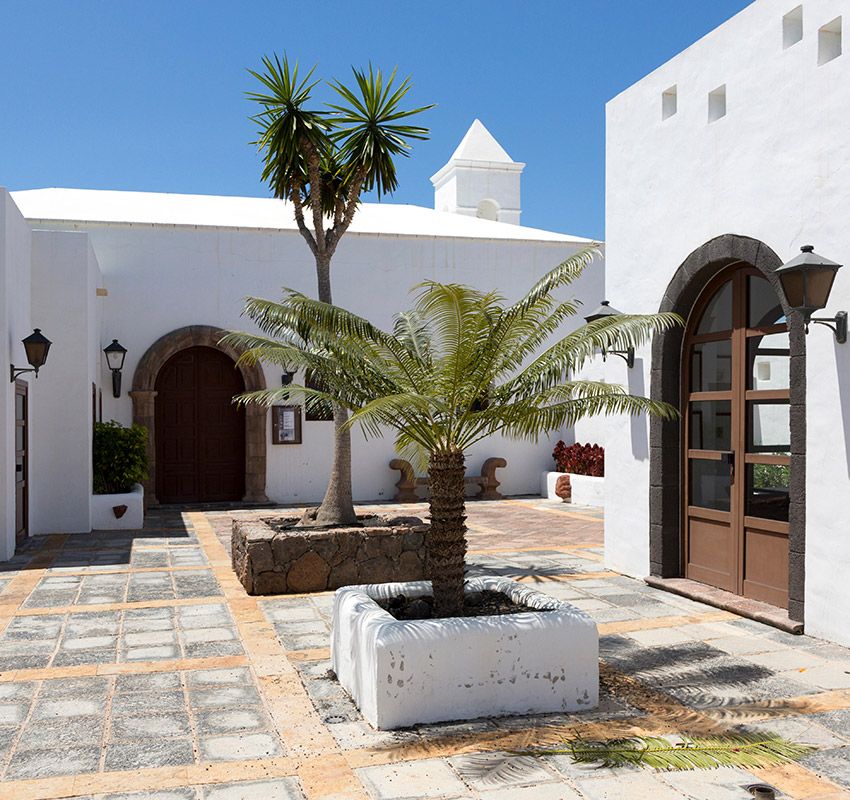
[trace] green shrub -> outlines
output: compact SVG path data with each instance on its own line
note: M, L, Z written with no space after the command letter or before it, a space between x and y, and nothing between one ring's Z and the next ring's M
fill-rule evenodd
M114 420L106 423L96 423L94 427L93 446L93 489L95 494L111 494L128 492L134 484L148 478L148 461L146 447L149 433L145 427L135 424L130 427L124 427Z

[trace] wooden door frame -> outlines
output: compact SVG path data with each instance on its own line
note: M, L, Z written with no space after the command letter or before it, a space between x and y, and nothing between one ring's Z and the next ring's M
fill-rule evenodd
M689 462L694 451L690 446L690 405L696 393L691 390L691 349L695 344L710 341L729 341L733 370L728 391L714 392L706 400L729 401L731 419L729 447L734 456L731 468L736 478L730 485L730 512L700 510L708 520L714 515L721 522L728 516L734 552L735 593L746 598L746 540L748 527L788 536L788 522L748 517L746 511L746 472L748 464L769 462L790 465L790 456L759 456L748 453L748 402L790 401L790 389L762 390L748 388L748 342L757 330L767 335L788 331L788 324L754 327L748 321L749 277L764 278L758 269L744 262L736 262L724 268L708 282L695 302L685 326L681 365L682 453L681 459L682 491L681 515L682 545L681 574L686 575L690 546L690 520L692 516L690 497ZM731 330L700 335L696 331L708 306L723 286L731 283Z
M779 298L788 319L790 342L790 406L791 464L789 524L789 617L796 621L803 621L805 580L806 372L805 333L800 315L786 307L775 271L783 262L769 246L753 238L725 233L694 250L676 270L664 294L659 311L674 312L687 319L706 285L717 275L732 264L743 263L755 268L768 280ZM682 577L682 425L680 420L666 421L652 416L649 423L650 431L649 541L650 547L650 574L660 577ZM653 337L650 385L652 399L667 402L681 409L681 369L684 332L683 328L675 328Z
M231 357L242 374L246 391L264 390L267 386L261 366L237 361L242 351L221 341L226 332L214 326L194 325L175 330L161 337L148 348L135 369L132 390L129 394L133 402L133 421L148 429L149 478L144 483L146 506L158 504L155 493L156 476L155 383L160 369L176 352L195 346L211 347ZM266 482L267 409L256 404L248 404L245 412L245 503L267 503Z
M27 382L22 380L16 380L14 393L15 411L14 417L15 421L15 426L17 430L17 398L21 395L24 399L24 443L23 451L24 455L23 466L24 479L23 502L23 534L19 540L17 525L17 486L15 485L16 522L15 535L15 548L29 536L29 460L30 456L29 445L29 386ZM15 461L17 461L18 450L15 446ZM17 470L15 470L15 484L17 484ZM17 435L15 430L15 440Z

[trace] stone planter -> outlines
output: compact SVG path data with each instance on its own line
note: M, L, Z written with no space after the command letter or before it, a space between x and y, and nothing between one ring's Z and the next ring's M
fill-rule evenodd
M417 518L403 517L387 520L387 524L361 527L324 529L301 528L279 531L263 520L234 520L232 530L232 564L238 578L249 594L258 595L325 591L356 584L390 581L422 580L426 574L425 534L429 528Z
M135 484L130 492L114 494L95 494L91 495L90 509L91 513L91 530L112 530L139 529L143 527L144 513L144 490L141 484Z
M596 477L571 473L553 472L543 472L541 479L541 496L551 500L556 500L560 499L555 490L558 479L568 474L570 479L572 497L570 502L579 505L604 507L604 477Z
M366 719L377 729L394 729L416 724L491 716L587 710L598 705L598 636L595 623L586 613L518 583L501 578L486 577L467 580L467 591L497 590L530 607L548 610L497 616L408 621L398 621L374 601L398 595L419 596L431 593L430 582L369 585L340 589L335 596L331 653L332 665L342 686L349 692Z

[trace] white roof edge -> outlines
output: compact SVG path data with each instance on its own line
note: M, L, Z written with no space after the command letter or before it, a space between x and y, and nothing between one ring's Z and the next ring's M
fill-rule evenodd
M31 224L165 227L255 230L298 232L293 214L280 213L290 204L272 198L135 192L100 190L49 188L11 192L12 197L22 214ZM567 244L594 244L595 240L557 232L484 220L408 204L363 203L349 232L354 235L412 236L416 237Z

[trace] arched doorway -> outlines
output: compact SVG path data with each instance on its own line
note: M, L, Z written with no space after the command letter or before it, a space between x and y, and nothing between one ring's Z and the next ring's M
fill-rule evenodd
M671 403L683 412L680 421L650 420L650 573L660 578L690 577L717 586L723 580L741 595L754 587L742 585L746 571L746 516L756 519L764 539L752 542L755 548L762 544L775 554L779 524L787 525L787 601L783 602L781 585L767 602L786 606L791 620L803 621L805 580L805 334L800 316L781 306L787 320L787 354L774 354L788 366L787 385L774 397L746 393L760 390L746 387L758 378L758 364L772 354L762 353L750 364L745 354L746 340L757 350L769 349L771 333L759 331L740 316L747 314L747 278L761 279L772 289L766 314L782 296L775 271L783 262L768 245L749 237L728 234L715 238L693 251L672 276L659 310L676 312L689 322L687 329L676 328L655 337L652 346L651 398ZM724 284L726 276L740 274L736 298L730 297L733 310L737 301L738 325L732 325L726 331L710 331L718 340L729 338L729 373L733 373L736 388L720 389L717 392L729 391L730 409L736 403L735 434L729 417L730 446L734 435L737 448L707 448L711 457L698 466L708 477L698 491L717 489L735 460L736 477L741 481L733 491L730 483L729 524L738 525L738 534L723 533L721 529L702 531L714 535L734 556L727 554L726 565L702 563L727 578L704 574L699 578L691 565L696 563L689 549L691 506L688 491L692 491L691 402L723 400L720 395L702 395L691 393L690 352L707 307ZM780 413L789 433L780 453L771 442L746 441L755 430L751 419L760 399L769 413ZM781 504L788 520L771 520L765 514L771 497L774 511ZM757 514L745 514L748 478L750 482L751 510L753 501L762 503ZM787 479L783 471L746 468L757 465L787 467ZM704 435L725 434L716 422ZM739 494L732 524L732 491L744 492ZM782 583L776 572L767 582L763 575L757 583ZM733 336L739 347L734 367L731 352ZM712 354L702 355L704 377ZM772 495L769 491L754 495L756 489L780 489ZM786 480L787 486L770 486L778 480Z
M156 493L160 485L158 460L162 453L158 428L158 415L157 392L160 374L173 358L195 348L214 351L227 360L214 362L208 357L209 370L229 372L231 381L235 375L237 385L248 392L267 388L259 365L235 364L241 352L229 345L219 343L225 332L215 327L197 325L179 329L161 337L146 351L136 368L133 381L133 390L129 393L133 402L133 422L148 428L149 479L145 482L145 499L148 506L162 502ZM252 404L240 410L244 434L243 473L244 479L244 495L239 499L252 503L268 502L265 492L266 480L266 438L267 412L263 407ZM200 379L202 384L209 383L211 377L202 375ZM167 435L166 439L172 442L171 447L177 446L175 438ZM168 370L177 369L179 359ZM231 392L233 387L229 386L224 392Z
M688 320L682 356L683 461L683 533L684 577L787 609L788 601L790 446L790 346L786 316L772 287L758 270L741 263L727 268L711 281L699 297Z
M195 346L176 353L160 368L156 381L155 414L157 479L156 495L160 503L185 503L239 501L244 496L245 478L245 409L233 404L233 397L244 391L244 382L233 361L228 355L209 347Z

